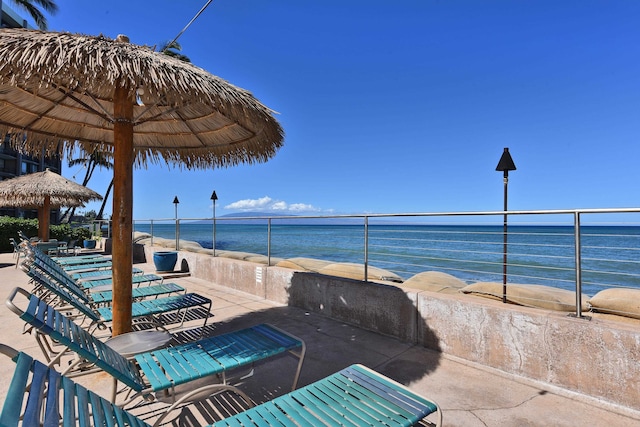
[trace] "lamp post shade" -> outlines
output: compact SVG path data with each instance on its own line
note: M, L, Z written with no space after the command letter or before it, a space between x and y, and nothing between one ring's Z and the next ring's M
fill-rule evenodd
M76 183L46 169L45 171L20 176L6 180L0 181L0 206L7 206L29 208L37 208L39 215L39 236L41 240L47 241L49 236L49 217L51 208L82 206L87 202L93 200L101 200L103 196L88 188Z
M501 171L505 173L505 177L509 171L517 170L515 164L509 152L509 148L505 147L495 171Z
M28 152L58 153L79 147L88 153L100 152L113 157L114 170L113 203L113 334L117 335L131 330L131 308L133 165L143 166L161 161L187 168L225 167L241 163L263 162L274 156L283 143L283 131L272 112L246 91L189 63L155 52L151 48L130 44L124 35L114 40L103 37L3 28L0 32L0 137L8 136L15 146Z

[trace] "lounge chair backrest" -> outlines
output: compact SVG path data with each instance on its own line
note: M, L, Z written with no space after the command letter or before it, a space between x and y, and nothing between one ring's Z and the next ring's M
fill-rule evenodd
M73 307L94 322L100 322L101 318L99 314L90 307L88 299L83 295L81 296L74 292L70 292L68 288L57 283L37 269L30 268L27 274L31 277L34 282L48 290L66 303L70 304Z
M28 237L23 231L19 230L18 233L20 239L26 242L29 242L31 238Z
M38 266L43 269L47 268L46 269L62 277L66 276L70 277L66 271L50 257L42 252L39 248L33 247L28 248L28 255L27 262L34 264Z
M22 263L22 269L31 277L33 274L38 273L48 276L66 288L66 290L74 294L82 300L89 301L83 289L69 276L65 273L59 271L55 268L37 259L31 260L29 259Z
M106 344L99 340L62 314L37 297L19 288L15 288L7 301L7 306L19 315L21 319L32 325L40 332L49 336L54 340L67 347L81 357L105 371L134 390L139 391L144 388L144 382L135 364L121 355ZM18 292L29 299L28 307L21 312L11 303Z
M10 427L19 425L26 426L77 426L150 427L147 423L66 377L61 375L52 368L46 366L25 353L16 351L6 345L0 344L0 352L10 356L17 364L0 416L0 425Z

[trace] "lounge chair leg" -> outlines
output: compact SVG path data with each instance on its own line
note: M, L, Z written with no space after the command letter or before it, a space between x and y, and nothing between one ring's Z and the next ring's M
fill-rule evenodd
M214 394L226 391L233 392L243 400L244 400L248 407L251 408L255 406L255 404L248 395L243 392L236 387L222 384L217 384L203 387L188 393L178 400L173 403L160 417L159 416L153 425L155 427L161 425L163 420L176 408L183 404L185 402L189 402L196 396L206 393L210 396Z
M249 378L253 376L254 374L255 369L253 366L250 371L246 374L245 375L240 377L241 380L244 380Z
M113 378L113 383L112 390L111 401L114 405L116 403L117 387L117 382L118 382L116 378Z

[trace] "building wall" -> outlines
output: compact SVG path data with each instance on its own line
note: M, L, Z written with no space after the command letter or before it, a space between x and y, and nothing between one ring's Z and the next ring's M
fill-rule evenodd
M27 20L10 7L9 6L6 1L0 0L0 26L3 28L33 28L28 24Z
M62 162L59 156L52 157L23 155L11 147L6 138L0 145L0 180L9 179L21 175L36 172L43 171L47 168L56 173L60 174ZM8 6L7 2L0 0L0 27L5 28L32 28L23 17L14 10ZM0 208L0 216L5 216L31 218L37 218L37 210L29 210L13 208ZM59 215L59 209L53 209L51 213L50 223L57 223Z

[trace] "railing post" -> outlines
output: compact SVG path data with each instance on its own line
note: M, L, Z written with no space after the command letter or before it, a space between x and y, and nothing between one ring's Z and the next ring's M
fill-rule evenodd
M362 280L367 281L368 279L368 218L366 215L364 218L364 279Z
M177 217L176 220L176 241L175 248L177 252L179 249L180 231L180 221Z
M508 225L507 202L507 186L508 180L507 175L508 171L504 171L504 204L503 227L503 282L502 302L505 303L507 302L507 280L508 258Z
M270 266L271 264L271 218L268 218L268 248L267 253L268 261L267 266Z
M581 265L581 248L580 225L580 213L575 211L574 216L574 226L575 248L575 267L576 289L576 317L580 318L584 316L582 316L582 288Z
M150 241L150 245L153 246L154 244L154 239L153 241L154 236L153 229L153 219L151 219L150 222L150 232L151 236Z

